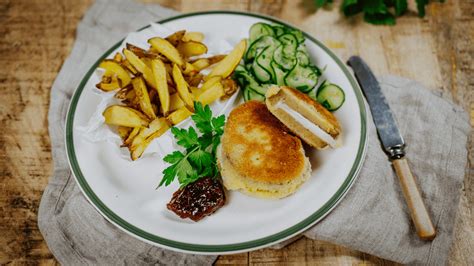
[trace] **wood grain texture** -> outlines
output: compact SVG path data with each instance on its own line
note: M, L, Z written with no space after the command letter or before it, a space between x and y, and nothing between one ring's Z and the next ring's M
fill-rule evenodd
M51 150L47 128L47 112L49 104L49 90L74 41L76 25L93 0L0 0L0 112L2 133L0 137L0 212L0 264L57 264L38 230L36 220L39 201L52 169ZM183 12L218 9L250 11L273 15L300 27L325 43L343 60L354 54L362 55L377 75L390 73L415 79L462 106L470 112L471 124L474 124L474 45L474 1L449 0L445 4L431 3L427 10L427 16L423 19L417 18L412 0L408 14L397 20L397 26L374 26L364 23L360 17L348 19L343 18L337 8L339 1L331 8L315 9L312 0L239 0L166 0L152 1ZM281 250L266 249L242 254L220 256L217 265L279 264L302 265L329 264L347 264L392 265L393 263L379 258L323 242L302 238ZM474 160L473 137L470 133L468 174L464 183L455 231L455 237L449 260L451 265L474 265L474 219L473 215L474 187Z

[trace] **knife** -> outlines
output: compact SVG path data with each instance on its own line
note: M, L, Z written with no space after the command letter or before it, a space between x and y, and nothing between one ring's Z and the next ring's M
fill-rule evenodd
M411 171L405 155L405 143L399 131L392 113L385 97L382 92L379 84L374 75L366 63L359 56L352 56L348 61L348 65L351 66L368 102L377 131L383 147L391 161L397 175L414 224L419 237L424 240L431 240L435 238L436 232L422 198L414 176Z

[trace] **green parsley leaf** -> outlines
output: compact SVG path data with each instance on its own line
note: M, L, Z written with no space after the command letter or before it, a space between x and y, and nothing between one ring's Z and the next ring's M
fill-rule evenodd
M171 130L177 141L177 144L187 149L193 147L193 146L198 144L198 137L197 133L193 127L189 128L188 130L184 129L181 129L174 127Z
M183 158L185 157L182 152L178 151L174 151L173 153L169 154L163 158L164 161L170 163L170 164L174 164L178 162Z
M177 164L176 165L176 175L178 176L178 180L181 184L185 183L189 179L197 179L197 171L193 167L188 160L189 159L183 159Z
M391 25L395 24L395 18L393 14L389 12L388 8L383 0L365 0L363 8L364 14L364 20L367 22L378 25L384 24L387 25Z
M190 154L189 155L189 159L195 167L200 172L207 166L211 165L213 157L212 154L200 149L197 149L196 151Z
M322 7L327 4L329 3L333 3L333 0L314 0L315 3L317 7Z
M222 115L221 116L213 118L212 117L211 123L213 130L218 134L222 134L223 132L223 128L225 124L225 117L226 116Z
M198 102L194 102L195 114L191 115L200 134L192 127L188 129L181 129L174 127L171 130L176 140L177 144L185 148L185 152L175 151L163 158L164 161L170 164L163 172L163 177L158 187L171 184L177 177L178 181L182 187L192 183L203 177L216 177L219 173L216 160L216 149L220 142L220 139L224 131L225 119L224 115L217 117L212 117L212 112L209 106L203 106Z
M395 25L395 16L401 16L407 11L408 7L407 0L343 0L341 7L343 13L347 16L352 16L361 12L364 12L364 20L367 22L378 25ZM425 8L429 1L430 0L416 0L416 3L419 17L425 17ZM326 4L326 1L320 0L315 0L315 4L319 7ZM444 2L444 0L439 0L439 2ZM393 8L394 14L392 11Z
M212 133L212 126L210 122L212 118L212 112L209 106L207 104L204 108L200 102L196 102L194 103L195 113L191 117L193 121L194 121L196 126L202 134Z
M363 5L361 1L357 0L344 0L341 7L345 16L352 16L362 11L363 9Z
M385 0L386 5L389 7L394 7L395 13L396 16L400 16L404 13L406 12L408 6L407 1L408 0Z
M418 16L420 17L424 17L425 15L425 6L428 4L429 0L416 0L417 8L418 12Z

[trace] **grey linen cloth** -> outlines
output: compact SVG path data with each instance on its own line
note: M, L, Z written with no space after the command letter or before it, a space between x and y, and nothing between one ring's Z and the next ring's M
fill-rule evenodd
M331 214L303 235L310 238L324 240L402 263L431 264L445 264L452 237L453 226L459 199L459 191L464 177L467 160L467 138L470 128L465 112L411 80L394 77L385 77L380 79L383 90L398 120L400 129L408 145L408 157L414 173L417 177L428 208L438 232L437 238L431 242L420 241L417 237L394 172L380 146L373 123L368 117L369 140L366 160L358 179L342 202L335 208ZM60 263L68 265L83 264L168 264L173 265L190 264L205 265L214 263L216 256L198 256L169 251L147 244L128 235L107 221L87 201L76 184L68 166L64 142L65 117L71 96L86 72L100 55L129 32L133 31L149 23L175 14L175 12L156 5L146 5L123 0L117 1L97 0L87 12L78 27L76 40L71 54L64 64L52 87L49 115L49 125L54 165L54 171L41 200L38 219L39 227L51 251Z

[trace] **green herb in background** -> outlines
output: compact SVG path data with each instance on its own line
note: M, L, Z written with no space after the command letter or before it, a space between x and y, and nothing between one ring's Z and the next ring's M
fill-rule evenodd
M407 9L407 0L343 0L341 7L343 13L347 16L352 16L362 12L364 15L364 20L369 23L379 25L395 25L395 18L404 14ZM419 17L425 17L425 6L428 4L429 0L416 0L418 13ZM321 7L334 1L330 0L314 0L317 7ZM440 2L444 2L444 0L440 0Z
M207 104L204 108L200 102L194 102L195 113L191 117L200 133L200 137L196 131L192 126L188 129L181 129L174 127L170 129L179 145L185 148L185 152L175 151L162 159L171 165L163 171L164 175L158 187L163 185L168 186L177 176L179 182L182 187L194 182L203 177L216 177L218 173L215 154L216 149L220 142L220 138L223 133L223 127L225 123L225 116L212 117L212 111Z

